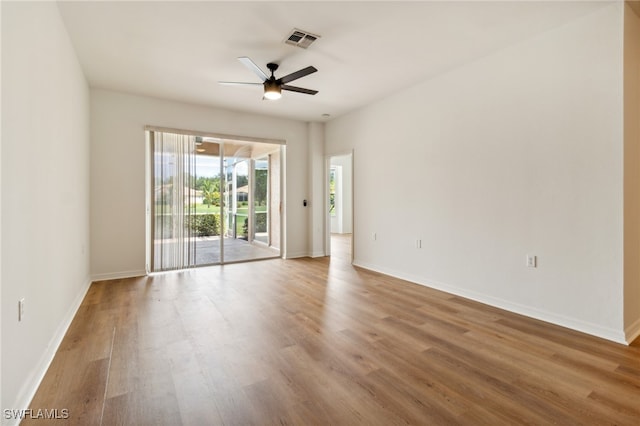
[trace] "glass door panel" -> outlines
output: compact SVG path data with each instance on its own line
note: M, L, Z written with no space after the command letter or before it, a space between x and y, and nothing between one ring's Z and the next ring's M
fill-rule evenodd
M196 173L193 179L193 194L192 209L195 213L193 218L192 225L196 241L196 266L222 263L220 238L222 230L222 218L221 211L222 207L221 180L221 144L201 138L196 138Z
M246 260L246 249L249 244L248 231L249 222L248 215L249 208L248 204L250 189L249 180L250 150L247 146L236 143L225 143L225 153L223 164L225 177L224 206L223 213L224 221L223 244L224 262L232 262Z
M277 167L280 167L279 158L280 146L235 141L224 145L224 167L225 181L223 221L225 228L223 243L223 263L276 257L280 256L279 244L280 218L279 211L280 173L271 173L271 156L263 153L273 151L278 153ZM275 245L272 237L274 228L278 234ZM276 203L271 195L275 192L278 196ZM273 225L277 219L277 225ZM272 189L277 186L277 190Z
M269 194L269 157L265 156L254 161L253 174L253 187L254 191L253 202L253 213L252 240L268 245L270 244L269 231L269 210L270 205Z

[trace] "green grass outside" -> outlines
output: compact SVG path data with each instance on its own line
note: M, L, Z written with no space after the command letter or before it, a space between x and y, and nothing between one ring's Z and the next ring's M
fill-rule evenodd
M237 209L237 214L238 214L236 226L237 235L243 235L243 231L244 219L248 214L248 206L242 207L239 206ZM219 216L220 210L219 206L212 205L208 207L204 204L195 204L195 214L218 214ZM258 212L267 212L267 206L257 206L255 210ZM160 206L156 206L156 214L162 214L158 210Z

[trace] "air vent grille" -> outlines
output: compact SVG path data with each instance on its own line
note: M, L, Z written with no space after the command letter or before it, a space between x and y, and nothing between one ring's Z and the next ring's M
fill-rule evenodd
M306 49L321 36L313 34L308 32L294 28L291 32L286 38L285 43L288 44Z

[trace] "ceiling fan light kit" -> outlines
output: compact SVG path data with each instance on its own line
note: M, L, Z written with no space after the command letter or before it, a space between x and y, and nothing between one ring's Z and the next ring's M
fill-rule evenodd
M264 90L263 99L272 100L276 100L281 98L281 91L286 90L311 95L317 94L318 90L307 89L288 85L288 83L318 71L312 65L280 78L276 79L274 73L278 68L278 64L274 63L268 63L267 68L272 72L269 78L249 57L239 57L238 60L243 63L246 67L252 71L261 79ZM222 81L218 84L227 85L258 85L262 83L235 82L224 82Z
M264 97L269 100L276 100L281 98L281 87L274 81L268 80L264 82Z
M267 66L271 73L271 75L268 79L264 81L264 98L268 100L277 100L281 98L281 82L275 79L274 73L278 68L278 64L274 63L268 63Z

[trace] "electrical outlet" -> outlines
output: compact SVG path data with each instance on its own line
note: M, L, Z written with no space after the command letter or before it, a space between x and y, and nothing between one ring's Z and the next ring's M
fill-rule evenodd
M18 301L18 320L19 322L23 320L25 312L24 313L24 309L25 299L23 298Z
M533 255L527 255L526 259L526 263L527 267L534 268L538 267L537 266L537 256Z
M422 243L420 239L417 239L416 242L416 248L420 249L422 247Z
M377 235L378 234L374 233L372 235L372 240L375 241L377 240Z

